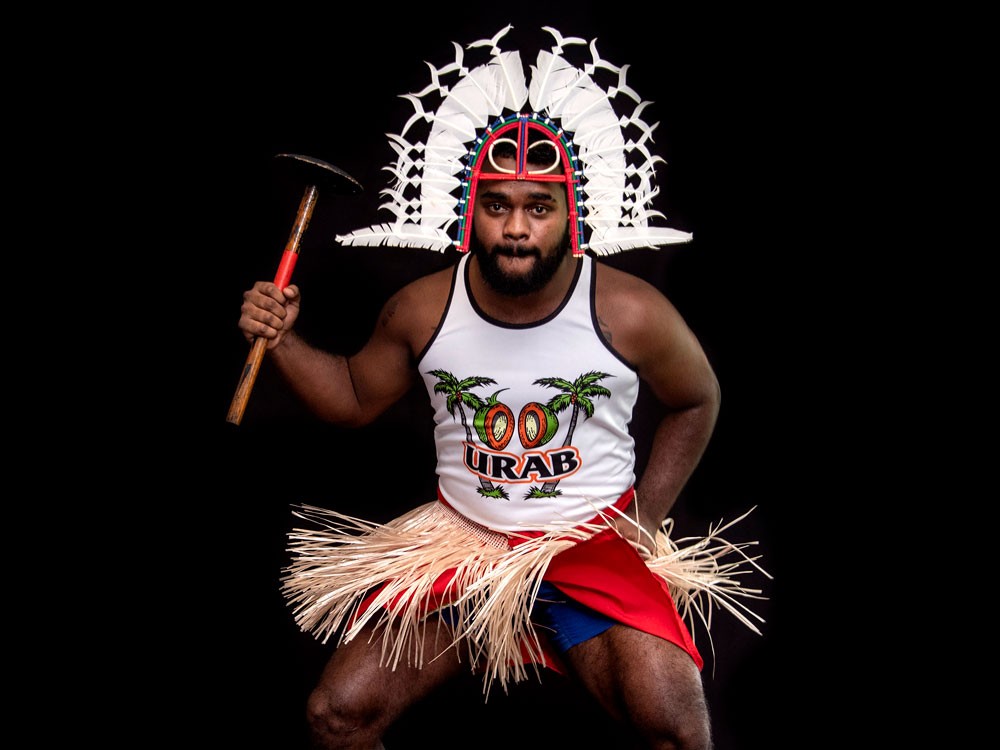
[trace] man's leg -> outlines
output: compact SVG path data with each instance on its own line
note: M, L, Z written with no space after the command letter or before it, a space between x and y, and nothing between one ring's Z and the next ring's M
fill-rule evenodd
M459 661L457 650L453 648L441 655L442 650L450 641L449 632L443 627L439 632L435 620L430 620L424 632L424 663L423 668L407 665L405 656L395 670L379 665L382 652L381 639L376 639L369 643L371 628L366 629L350 642L342 645L333 653L307 703L307 714L313 745L318 750L375 750L381 747L381 737L386 730L407 708L468 667Z
M571 647L563 656L575 676L614 718L633 728L646 747L658 750L709 750L712 746L709 714L699 670L689 654L669 641L616 623L600 634Z

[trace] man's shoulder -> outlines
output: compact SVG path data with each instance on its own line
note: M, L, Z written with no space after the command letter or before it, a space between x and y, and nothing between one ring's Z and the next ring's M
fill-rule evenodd
M414 279L404 286L402 290L412 294L421 295L432 295L449 292L457 267L457 261L439 269L430 271Z
M598 258L594 258L594 271L596 278L596 293L600 296L610 296L627 295L631 297L638 295L645 295L662 296L659 290L652 284L633 271L617 267Z
M445 267L430 271L413 279L402 286L387 303L388 307L406 311L405 324L410 330L423 331L429 326L435 325L443 313L451 292L452 280L455 273L455 263Z

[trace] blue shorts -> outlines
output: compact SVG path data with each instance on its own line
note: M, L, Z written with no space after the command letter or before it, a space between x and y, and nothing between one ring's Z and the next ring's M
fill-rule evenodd
M616 621L590 608L580 604L565 595L555 586L543 580L540 585L533 611L532 618L535 623L544 629L557 651L564 653L572 647L593 637L609 629Z
M618 622L590 608L576 602L561 592L556 586L543 580L540 585L532 614L532 621L541 628L549 638L554 648L560 653L564 653L574 646L602 633ZM454 607L445 607L437 613L450 625L455 626Z

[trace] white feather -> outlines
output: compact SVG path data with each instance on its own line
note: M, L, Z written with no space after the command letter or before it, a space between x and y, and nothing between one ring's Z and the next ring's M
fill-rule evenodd
M433 116L432 135L428 137L428 145L430 145L435 131L449 131L463 141L468 141L476 138L477 121L473 119L462 104L451 99L447 99L448 104L442 104L437 113Z
M639 129L644 133L645 137L652 141L652 134L659 124L658 122L651 125L648 124L639 117L637 113L651 103L647 101L643 101L636 109L631 116L622 119L622 129L633 126Z
M394 205L411 210L419 209L420 202L419 198L413 198L409 199L405 196L404 192L396 188L385 188L379 192L380 195L389 197Z
M449 174L456 174L463 170L462 156L468 152L468 147L451 131L441 130L434 133L434 137L428 140L428 144L424 154L426 163L430 169L443 171Z
M536 65L532 66L532 75L529 87L529 99L532 109L538 112L548 111L554 116L559 116L554 105L563 99L575 81L582 73L562 57L553 55L542 49L538 55Z
M396 218L396 223L404 223L408 220L412 219L419 220L421 217L419 211L410 208L405 204L391 202L387 202L380 206L380 210L385 210L391 212Z
M646 227L652 217L666 220L666 216L661 211L647 207L642 204L636 204L629 212L623 223L635 227Z
M641 103L641 97L631 87L626 84L626 76L630 65L625 65L620 68L619 72L618 86L609 87L608 91L608 95L611 99L619 93L624 93L638 103Z
M468 122L467 126L461 128L459 132L468 139L475 138L477 128L485 127L491 114L502 107L502 91L503 87L502 70L499 65L478 68L456 85L442 102L435 116L435 120L442 118L453 123Z
M585 39L578 37L563 37L561 33L556 28L546 26L541 28L549 33L556 39L556 46L552 51L561 51L562 47L575 44L585 45L588 43Z
M423 223L439 226L443 224L440 216L446 216L453 220L457 219L456 208L458 201L452 193L450 186L425 185L421 193L421 200L423 215Z
M381 168L381 170L391 173L396 179L395 185L398 187L404 187L411 184L415 184L419 176L411 176L405 164L401 165L398 164L394 166L390 165Z
M459 44L452 42L455 50L455 60L441 68L437 68L425 61L431 72L431 83L419 92L414 92L415 96L421 97L441 89L440 76L453 72L462 68L464 56L464 52L462 48Z
M610 71L616 73L620 72L621 68L601 58L598 52L596 44L596 38L590 42L590 50L592 58L592 62L584 66L584 71L590 75L593 75L597 68L602 68Z
M410 223L395 223L374 225L353 231L345 235L336 235L336 242L346 246L377 246L422 247L443 252L454 244L450 236L441 229Z
M504 53L498 56L498 60L501 67L501 75L505 85L505 95L502 103L504 107L513 111L519 111L528 97L527 85L523 66L519 52L513 51ZM494 114L501 115L501 109Z
M498 44L501 38L507 34L513 27L513 26L509 24L499 31L492 38L477 41L467 45L469 49L486 46L489 46L494 54L499 53L499 48Z
M415 95L405 94L399 97L410 102L414 108L415 112L409 119L401 130L400 137L404 136L412 125L421 119L430 122L433 114L424 111L422 103Z
M647 227L640 229L625 227L612 227L607 229L601 228L595 229L588 244L588 248L599 255L608 255L628 250L640 248L654 248L667 244L685 243L692 240L693 234L663 227Z
M487 116L492 119L501 114L505 107L514 110L519 109L527 97L527 87L524 77L524 72L519 53L509 52L496 56L494 61L472 71L466 78L484 87L484 92L488 91L490 101Z

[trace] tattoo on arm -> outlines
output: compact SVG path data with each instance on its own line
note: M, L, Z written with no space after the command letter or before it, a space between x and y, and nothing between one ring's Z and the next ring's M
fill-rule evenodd
M598 324L604 337L609 344L612 343L612 335L610 327L602 317L598 316L597 318Z
M387 306L384 314L380 322L380 324L383 328L387 326L392 318L395 314L398 308L399 303L397 299L391 299Z

